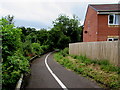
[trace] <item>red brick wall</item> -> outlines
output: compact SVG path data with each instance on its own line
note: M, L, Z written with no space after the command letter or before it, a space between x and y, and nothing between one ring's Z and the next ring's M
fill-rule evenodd
M120 27L113 25L112 26L108 25L108 15L98 15L98 41L106 41L108 36L120 36L118 35L119 33Z
M83 38L83 42L89 42L102 41L106 41L109 35L110 36L119 36L120 34L120 27L113 25L112 26L108 25L108 15L103 15L97 14L97 10L96 12L91 6L89 6L86 14L86 18L84 23ZM84 32L87 31L87 33Z
M96 35L97 29L97 13L94 9L89 6L87 10L86 17L84 24L83 37L83 42L92 42L97 41L97 33ZM87 33L84 32L87 31Z

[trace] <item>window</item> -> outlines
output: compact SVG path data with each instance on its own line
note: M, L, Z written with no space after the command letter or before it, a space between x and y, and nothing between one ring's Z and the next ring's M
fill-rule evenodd
M108 38L107 41L118 41L120 39L116 38Z
M118 38L114 38L114 41L118 41L119 39Z
M107 41L113 41L113 38L108 38Z
M116 14L110 14L112 15L108 15L108 24L111 25L120 25L120 15Z
M113 24L114 19L114 15L109 15L109 24Z

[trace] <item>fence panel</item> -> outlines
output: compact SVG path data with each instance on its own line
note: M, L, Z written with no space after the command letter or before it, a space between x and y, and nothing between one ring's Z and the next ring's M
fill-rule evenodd
M119 54L120 50L120 41L115 41L109 42L111 41L107 42L109 41L105 41L101 42L90 42L74 43L70 43L69 46L69 54L78 55L85 55L89 58L96 60L109 60L109 62L114 64L116 65L120 65L120 52Z

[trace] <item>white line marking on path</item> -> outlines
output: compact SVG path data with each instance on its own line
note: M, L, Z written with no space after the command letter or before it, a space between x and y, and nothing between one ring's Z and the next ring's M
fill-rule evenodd
M47 63L47 60L48 56L53 52L51 52L46 56L45 60L45 64L47 68L52 75L58 83L62 88L62 89L67 90L69 90L67 88L61 81L53 72Z

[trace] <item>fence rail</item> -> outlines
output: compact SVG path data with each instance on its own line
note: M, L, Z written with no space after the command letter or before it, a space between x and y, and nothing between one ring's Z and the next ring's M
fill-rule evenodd
M89 58L97 60L109 60L109 62L114 64L118 66L119 65L120 67L120 41L113 41L111 42L105 41L101 42L87 42L77 43L73 43L69 44L69 54L78 55L85 55Z

